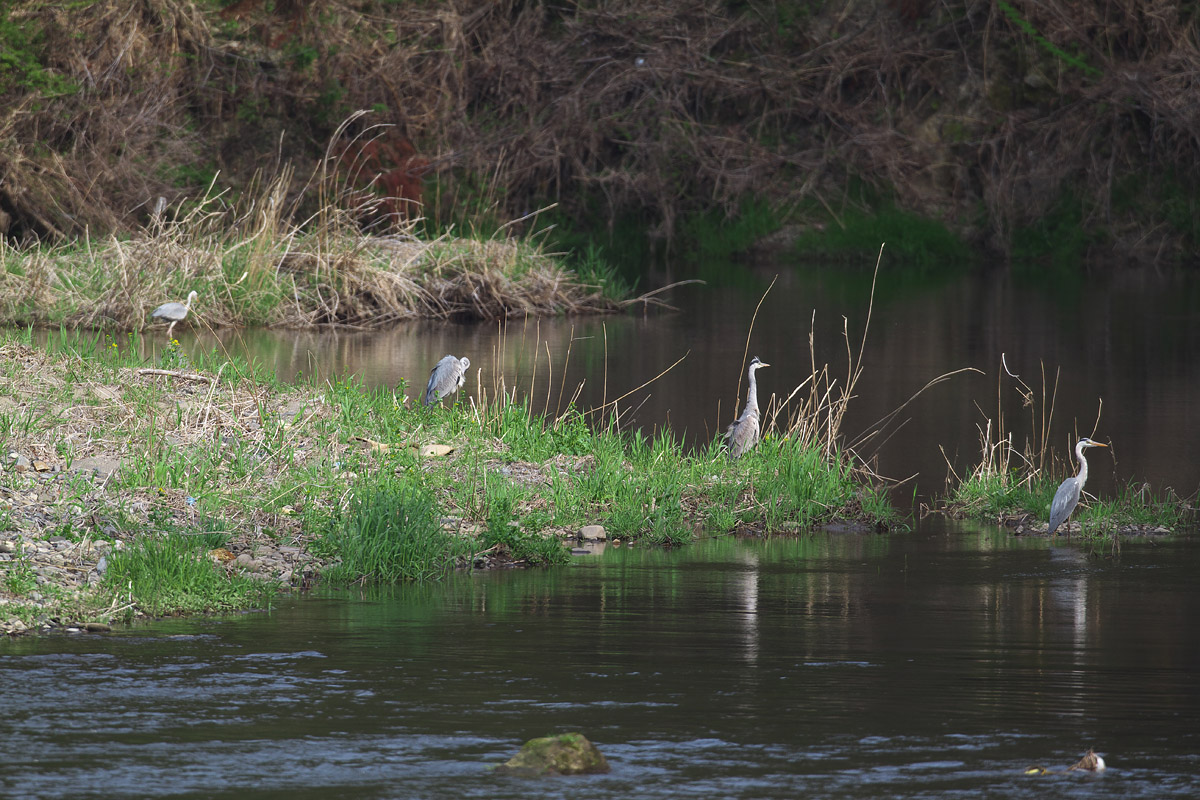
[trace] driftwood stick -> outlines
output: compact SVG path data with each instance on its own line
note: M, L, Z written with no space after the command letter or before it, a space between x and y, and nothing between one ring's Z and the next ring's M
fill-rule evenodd
M185 380L190 380L207 382L211 384L215 383L215 379L211 376L195 373L188 373L181 371L147 368L137 369L137 374L142 375L160 375L179 378Z

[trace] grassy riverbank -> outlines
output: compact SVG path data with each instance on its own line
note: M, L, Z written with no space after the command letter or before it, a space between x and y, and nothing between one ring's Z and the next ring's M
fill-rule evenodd
M952 514L995 520L1018 534L1045 534L1051 502L1060 482L1073 473L1064 463L1049 471L1019 470L975 474L957 486L947 499L947 508ZM1147 485L1138 486L1129 484L1119 490L1115 496L1084 499L1058 533L1064 535L1078 535L1090 539L1111 539L1120 535L1177 533L1188 523L1188 510L1185 502L1171 492L1155 492Z
M583 525L602 525L610 542L671 545L738 531L801 531L844 520L873 529L894 520L886 500L831 442L803 432L836 429L836 420L790 420L786 430L772 430L751 455L732 463L717 446L690 453L667 436L652 439L619 431L612 413L539 415L502 385L486 386L477 372L454 406L427 408L415 404L416 387L370 391L354 381L315 385L282 385L265 371L219 356L170 348L156 365L141 362L137 339L113 341L60 333L42 350L20 335L0 343L0 370L13 378L0 389L0 439L6 460L0 479L0 621L10 630L52 623L106 622L140 613L151 615L262 606L277 592L323 579L344 582L430 579L460 568L563 562Z
M619 246L704 247L708 226L687 220L732 218L750 200L788 215L806 245L834 252L857 245L861 223L896 229L884 238L920 258L960 247L936 227L1014 259L1081 272L1101 258L1123 266L1193 264L1200 236L1197 117L1188 75L1200 64L1195 8L1189 3L1135 4L1057 0L1034 4L613 2L604 4L390 3L288 3L145 0L134 14L119 0L15 0L0 6L0 105L12 111L0 120L0 233L20 241L67 242L90 235L129 232L146 223L155 198L198 198L215 179L245 195L263 169L294 165L285 193L289 201L308 190L310 164L357 192L389 195L388 212L416 208L438 228L452 221L523 220L534 210L558 204L562 219L612 234L632 220ZM299 218L320 203L310 195ZM862 205L864 193L887 203Z
M998 425L989 419L980 432L981 457L968 475L956 479L945 501L945 510L954 515L996 520L1015 533L1046 534L1050 505L1062 481L1076 473L1078 468L1068 449L1068 459L1060 458L1048 444L1054 415L1055 380L1043 370L1041 386L1036 390L1008 369L1002 360L997 398L1003 398L1007 390L1015 389L1035 435L1018 448L1005 422L1005 409L1001 401L997 408ZM1196 522L1194 503L1178 497L1173 490L1155 491L1147 484L1129 483L1111 497L1084 497L1058 533L1077 534L1089 539L1114 539L1120 535L1175 533ZM1087 454L1094 475L1105 456L1098 447Z

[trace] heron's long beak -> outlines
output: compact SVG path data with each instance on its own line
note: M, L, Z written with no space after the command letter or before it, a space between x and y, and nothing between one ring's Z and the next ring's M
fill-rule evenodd
M772 366L768 363L759 361L759 366L762 367L767 367Z
M1095 442L1093 440L1092 444L1093 446L1108 447L1108 445L1103 443Z

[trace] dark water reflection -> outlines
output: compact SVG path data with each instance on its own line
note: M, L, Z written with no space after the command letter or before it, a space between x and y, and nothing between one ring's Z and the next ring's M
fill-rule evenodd
M1133 479L1188 496L1200 488L1200 427L1192 410L1200 404L1200 279L1117 274L1068 285L1030 284L1001 271L961 277L929 276L884 267L880 277L860 380L845 431L853 437L869 430L937 375L970 366L987 373L962 375L927 392L903 412L900 431L874 439L881 473L898 478L918 474L918 495L927 498L944 490L948 459L959 472L979 459L979 427L1004 404L1006 424L1020 442L1039 425L1008 381L997 397L1001 357L1041 395L1043 367L1052 390L1058 371L1051 442L1060 453L1068 452L1077 432L1094 433L1113 450L1093 457L1092 486L1104 492ZM829 363L840 383L845 381L847 350L841 331L849 329L856 353L870 304L871 272L861 270L797 270L775 267L736 287L690 286L674 291L677 313L494 324L407 324L371 333L244 331L222 333L224 345L274 367L285 379L300 373L325 378L357 374L370 386L392 386L405 379L410 396L417 396L436 360L448 352L472 358L469 393L495 389L500 373L524 392L532 387L535 408L553 411L563 406L582 382L581 406L592 407L636 388L684 356L682 363L658 381L623 401L626 423L651 431L668 428L689 442L708 441L734 417L745 338L762 292L776 274L779 280L760 308L749 350L773 365L759 373L761 396L785 396L810 374L809 333L814 333L818 363Z
M908 535L705 542L674 552L614 548L549 572L496 572L369 597L338 595L287 603L272 613L154 625L108 636L49 637L0 644L5 713L0 720L0 796L11 797L719 797L1195 797L1200 791L1200 689L1197 685L1200 550L1186 542L1128 543L1115 555L934 521ZM539 782L491 777L485 765L503 760L530 737L577 728L598 743L614 767L609 775ZM1108 758L1108 773L1024 777L1028 763L1066 767L1091 745Z

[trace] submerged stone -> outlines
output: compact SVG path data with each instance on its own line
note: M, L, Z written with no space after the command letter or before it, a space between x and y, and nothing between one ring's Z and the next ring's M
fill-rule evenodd
M497 772L533 777L540 776L608 773L609 767L604 757L594 745L582 734L576 732L534 739L526 743L518 754L504 764L496 768Z

